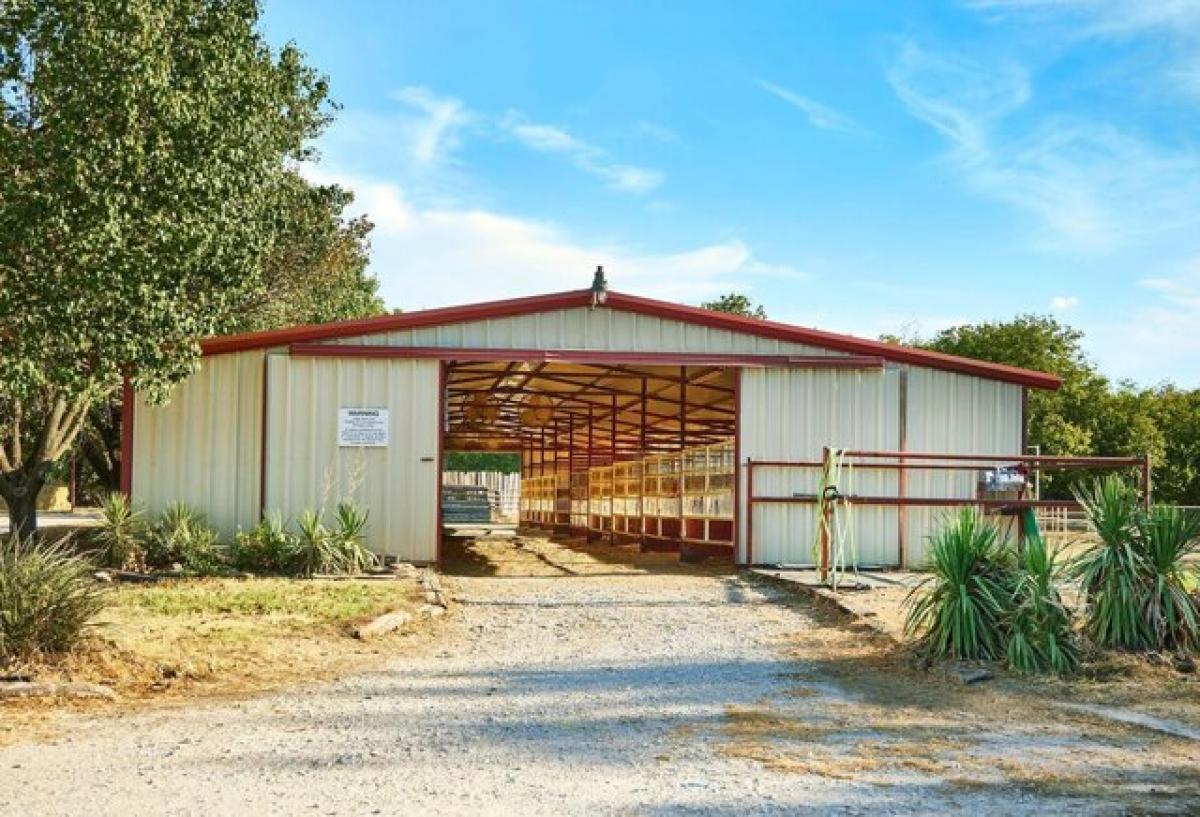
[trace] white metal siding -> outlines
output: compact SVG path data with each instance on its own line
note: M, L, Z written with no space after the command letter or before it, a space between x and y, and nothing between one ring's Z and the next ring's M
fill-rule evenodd
M1022 427L1022 386L932 369L910 367L907 388L906 450L924 453L1020 454ZM911 471L907 479L907 494L912 497L968 498L976 496L976 474L958 471ZM927 538L947 513L947 509L910 507L906 511L906 543L908 564L916 568L925 562L927 548Z
M134 418L132 489L133 499L153 515L175 502L185 502L204 513L211 524L227 537L258 522L262 402L263 350L256 350L203 358L200 371L175 389L168 404L157 408L137 399Z
M306 508L332 510L340 498L351 498L370 513L366 534L367 546L376 553L411 561L433 561L437 554L438 397L439 363L427 360L381 360L325 358L292 358L280 355L268 358L266 509L291 518ZM380 448L344 448L337 445L338 409L345 407L374 407L390 409L390 444Z
M823 355L839 353L821 348L608 308L591 309L580 307L524 315L458 323L426 328L408 329L335 340L334 343L426 347L569 349L653 352L771 354Z
M741 377L741 460L820 461L824 447L894 449L899 445L898 370L877 371L768 368L743 370ZM762 564L792 564L813 563L816 504L756 504L753 522L753 561ZM898 512L891 508L864 508L853 511L859 564L895 564L898 533ZM755 468L755 496L790 496L795 493L815 494L820 476L817 469ZM852 483L840 488L862 494L895 494L897 478L890 471L855 471ZM747 524L745 467L741 469L740 558L744 560Z

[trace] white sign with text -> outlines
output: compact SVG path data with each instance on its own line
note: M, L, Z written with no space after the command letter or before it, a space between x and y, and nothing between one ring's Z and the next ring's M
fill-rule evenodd
M389 410L381 408L340 408L338 422L338 447L386 447L389 443Z

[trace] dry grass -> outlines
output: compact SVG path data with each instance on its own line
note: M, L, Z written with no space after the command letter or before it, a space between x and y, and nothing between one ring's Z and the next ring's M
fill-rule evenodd
M980 686L966 686L937 671L920 670L910 653L874 630L826 607L798 597L794 602L826 626L807 630L779 646L798 663L790 676L797 686L773 700L729 709L714 734L723 755L755 761L773 770L888 786L919 777L959 788L1034 791L1044 795L1097 797L1159 812L1200 798L1200 744L1054 707L1054 701L1090 701L1131 704L1182 721L1200 713L1200 681L1128 656L1109 658L1119 669L1100 673L1104 679L1033 680L1003 675Z
M411 580L335 581L201 579L114 587L112 606L101 615L86 642L71 654L24 670L43 680L85 681L110 685L121 696L118 704L45 700L0 702L0 743L46 733L58 712L144 706L152 700L173 701L251 694L294 682L328 679L377 664L394 653L400 640L424 637L423 631L411 629L373 642L358 641L350 635L355 624L397 609L416 609L422 599L418 585Z

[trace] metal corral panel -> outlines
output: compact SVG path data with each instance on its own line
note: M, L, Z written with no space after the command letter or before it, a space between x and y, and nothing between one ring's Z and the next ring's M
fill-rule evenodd
M1022 386L936 370L912 367L908 371L906 450L927 453L1000 454L1022 454ZM907 494L912 497L969 498L976 496L977 474L959 471L911 471L907 479ZM925 562L929 535L944 517L956 509L909 507L906 511L906 543L909 566L918 567Z
M266 509L291 518L307 508L332 510L340 498L351 498L370 513L365 539L371 551L409 561L434 561L437 556L437 518L439 362L426 360L382 360L270 356L268 366ZM389 445L376 448L338 447L337 438L339 408L389 408Z
M740 392L741 459L789 461L820 460L824 447L894 449L899 445L899 372L895 369L868 371L769 368L742 370ZM816 521L816 504L755 504L753 524L753 562L760 564L812 564ZM895 508L864 508L853 511L858 562L863 565L895 564L899 525ZM815 494L820 476L817 469L755 468L755 496L790 496L796 493ZM866 494L895 494L898 478L889 471L846 473L841 490ZM745 468L741 468L740 552L739 561L744 560L747 524Z
M615 309L569 308L519 316L481 320L338 339L330 342L354 345L368 344L426 347L564 349L651 352L824 355L838 353L817 347L767 338Z
M133 499L153 515L175 502L184 502L205 513L210 523L228 538L240 527L249 528L258 522L259 510L260 458L264 350L256 350L204 358L200 371L175 389L167 406L154 407L137 398L134 411L132 489Z

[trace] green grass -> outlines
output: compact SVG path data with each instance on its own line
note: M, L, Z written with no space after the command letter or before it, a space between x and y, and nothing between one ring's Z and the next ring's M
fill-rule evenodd
M198 579L164 583L144 587L124 586L117 591L115 603L123 607L130 607L159 617L182 617L202 615L239 616L288 616L321 623L339 624L385 611L389 605L399 603L406 595L406 587L394 581L300 581L284 579Z

